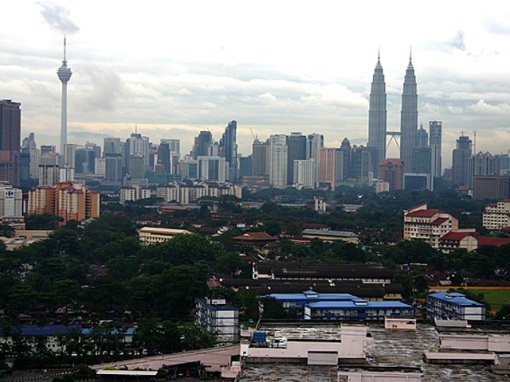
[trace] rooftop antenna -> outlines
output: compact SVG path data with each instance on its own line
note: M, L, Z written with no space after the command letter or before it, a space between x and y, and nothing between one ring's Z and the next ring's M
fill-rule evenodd
M476 128L473 132L474 136L474 142L473 140L474 146L473 144L474 151L475 156L477 154L476 147Z

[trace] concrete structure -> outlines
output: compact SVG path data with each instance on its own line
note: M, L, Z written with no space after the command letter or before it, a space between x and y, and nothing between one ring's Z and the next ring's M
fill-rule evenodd
M478 321L486 319L486 307L482 304L466 298L462 293L453 293L440 292L427 295L427 319L450 319L457 320Z
M281 362L302 363L309 365L328 365L335 366L339 363L364 363L365 359L365 344L367 340L367 327L343 326L339 329L340 340L306 340L287 338L278 332L268 333L266 344L256 344L250 345L241 344L241 354L243 358L248 364L253 363Z
M153 244L165 242L170 240L177 235L182 234L191 234L191 232L187 230L177 229L164 228L152 227L143 227L138 230L139 240L141 245L145 246Z
M411 57L410 57L404 80L402 98L401 121L401 126L400 130L401 134L400 153L400 159L405 163L406 171L412 172L413 167L413 150L415 149L417 142L416 138L418 126L418 120L417 99L418 101L416 79Z
M48 186L40 186L30 190L28 196L28 206L27 215L48 213L63 218L62 225L71 220L81 221L90 218L98 218L100 215L100 198L99 193L84 186L80 183L70 182L61 182L52 187Z
M482 219L482 223L483 227L491 230L495 230L505 228L510 226L510 199L502 199L495 203L485 205Z
M65 146L67 143L67 84L70 79L72 74L71 69L67 67L66 52L66 39L64 36L64 55L62 63L57 72L58 77L62 84L61 112L61 119L60 142L60 149L59 153L64 156L65 150Z
M443 211L435 209L428 210L426 203L414 207L404 211L404 231L403 240L422 240L429 244L434 248L439 248L439 239L450 232L458 230L458 220L451 215Z
M210 333L217 335L218 342L223 343L232 343L237 341L239 337L239 309L227 304L225 299L206 298L201 299L199 298L195 299L195 320L196 324L203 327Z
M359 243L359 239L358 235L352 232L346 231L341 231L318 229L306 229L302 231L302 237L308 239L312 239L317 238L329 242L338 241L342 241L357 244Z
M383 160L379 162L379 171L378 180L388 182L390 191L397 190L402 190L404 185L404 174L407 164L401 160L396 158L389 158Z
M369 99L368 141L367 146L376 148L376 154L374 159L374 163L378 164L381 160L386 159L386 134L387 126L386 91L385 80L382 66L380 60L379 55L374 72ZM377 173L373 175L377 176Z

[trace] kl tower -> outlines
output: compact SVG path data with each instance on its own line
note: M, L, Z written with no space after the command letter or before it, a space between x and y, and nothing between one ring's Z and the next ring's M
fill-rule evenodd
M64 36L64 55L62 63L62 66L58 68L57 74L59 79L62 83L62 89L61 112L61 121L60 144L60 151L59 153L63 158L64 154L65 145L67 144L67 83L70 79L72 74L71 69L67 67L66 52L66 39Z

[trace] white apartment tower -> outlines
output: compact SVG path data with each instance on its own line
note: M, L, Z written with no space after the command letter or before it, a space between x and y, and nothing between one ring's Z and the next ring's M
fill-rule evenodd
M271 186L278 188L283 188L287 186L287 167L288 157L287 136L283 134L278 134L274 135L271 135L269 141L269 181Z

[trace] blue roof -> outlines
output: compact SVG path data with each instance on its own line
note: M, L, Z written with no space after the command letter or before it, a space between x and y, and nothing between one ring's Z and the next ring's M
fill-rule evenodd
M283 293L276 293L268 295L262 296L260 297L267 297L274 298L279 301L354 301L352 300L361 301L365 301L360 298L350 294L344 293L318 293L314 291L309 290L302 293L291 293L287 294Z
M120 331L116 328L112 328L114 329L111 329L110 334L115 335L119 334L124 335L134 335L135 333L135 328L128 328L124 330ZM89 334L93 333L94 330L91 328L87 328L82 330L82 334L88 335Z
M483 307L486 305L466 298L465 295L457 292L452 293L442 292L437 293L429 294L428 298L429 297L433 298L454 304L460 306L472 306Z
M331 302L321 302L311 303L307 305L312 309L376 309L415 309L411 306L397 301L367 301L366 304L360 305L355 304L353 301L335 301Z
M82 328L81 325L46 325L42 326L34 325L24 325L20 327L22 336L48 336L55 335L58 333L67 333L73 330L81 331ZM13 326L12 331L16 331L18 329ZM2 336L4 331L0 330Z

